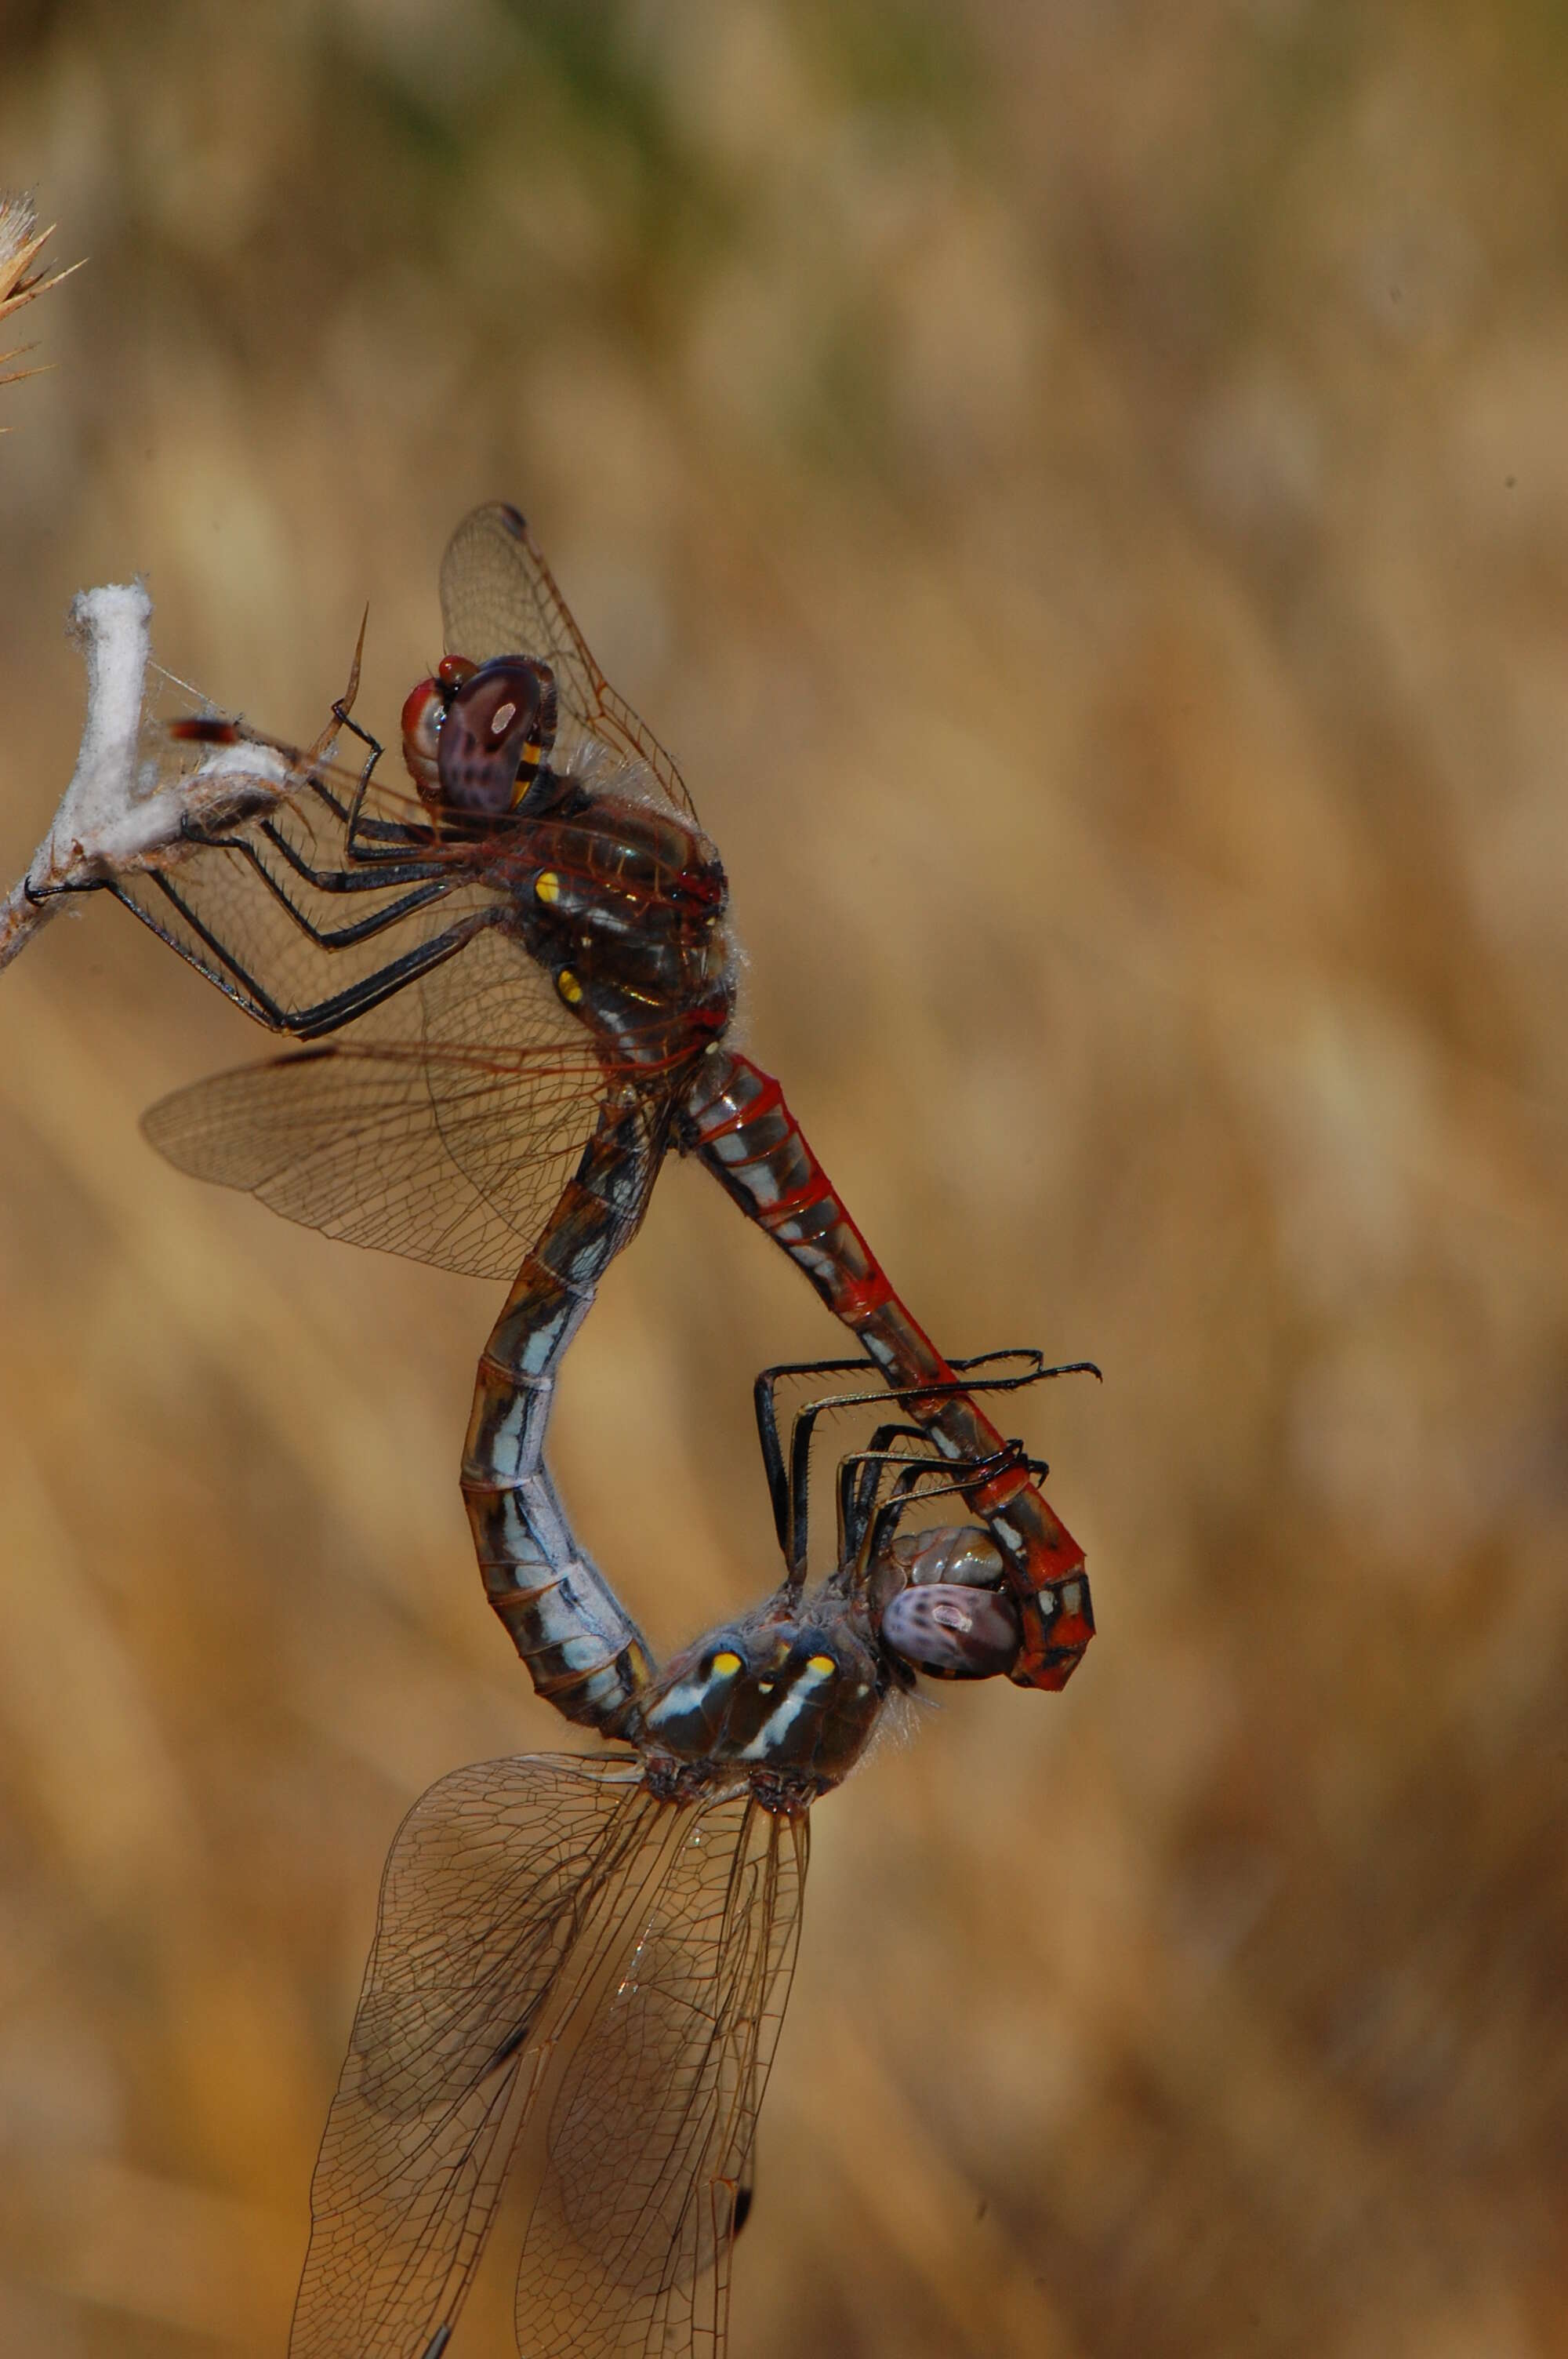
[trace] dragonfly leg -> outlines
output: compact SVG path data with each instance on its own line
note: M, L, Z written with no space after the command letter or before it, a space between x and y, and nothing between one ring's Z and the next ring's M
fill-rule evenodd
M449 875L449 864L437 858L412 858L396 862L379 862L370 866L319 869L307 860L274 821L263 819L257 831L276 849L291 869L315 889L326 893L379 892ZM249 852L254 859L259 857L244 839L234 839L229 847ZM262 873L271 878L264 865Z
M368 870L399 862L427 841L427 831L401 822L364 817L361 808L365 788L362 781L351 802L345 803L319 775L309 777L309 788L345 828L344 855L347 860L364 864Z
M368 749L368 758L362 767L351 801L345 808L319 776L312 777L312 787L344 822L346 853L349 859L373 864L395 859L398 849L422 841L422 832L399 822L365 818L363 805L373 775L385 750L381 742L351 717L348 699L340 699L333 706L334 718Z
M276 998L205 923L168 874L157 873L150 879L216 962L211 965L195 956L188 944L158 921L155 905L146 906L116 880L108 887L145 923L254 1017L273 1031L306 1040L322 1037L354 1020L464 948L492 918L488 912L467 916L442 933L418 945L340 992L303 1006L291 1007Z
M791 1430L787 1473L779 1436L776 1395L781 1380L826 1375L860 1375L865 1361L835 1359L777 1364L760 1373L753 1386L754 1409L780 1546L795 1582L804 1580L806 1560L810 1449L818 1418L847 1408L872 1405L886 1397L851 1387L804 1403L795 1414ZM1057 1375L1098 1371L1083 1363L1073 1368L1047 1368L1036 1347L1004 1347L948 1363L949 1378L935 1386L927 1381L893 1389L895 1397L908 1401L918 1395L927 1410L941 1393L1011 1392ZM1007 1375L997 1372L1008 1362L1022 1362L1022 1367Z
M318 892L392 892L400 885L408 885L411 892L401 892L384 905L342 925L318 925L297 904L285 882L274 875L256 847L241 835L211 838L213 852L238 852L297 929L320 951L348 951L445 897L459 880L433 864L407 861L395 873L369 876L349 871L315 871L265 821L265 832L301 878Z
M377 874L314 871L267 821L261 828L297 874L315 889L324 892L388 891L404 883L415 887L360 919L334 928L320 928L298 907L285 884L273 874L254 844L243 837L201 837L205 848L232 852L243 857L298 931L324 951L353 947L450 892L454 878L431 864L405 864L398 871Z
M607 1108L536 1245L527 1256L481 1356L460 1482L487 1597L508 1631L538 1693L568 1718L613 1735L654 1669L646 1644L602 1574L577 1542L542 1458L557 1369L589 1307L604 1272L638 1227L665 1144L641 1103Z
M897 1440L925 1440L924 1428L886 1422L874 1430L865 1450L841 1460L838 1478L838 1558L841 1563L859 1554L877 1502L879 1480L883 1466L897 1460L891 1445ZM945 1462L928 1459L925 1462L935 1470Z
M330 729L299 761L305 783L345 829L345 858L374 864L397 857L398 851L425 840L426 831L394 821L364 820L362 809L370 781L384 750L381 742L351 717L351 707L357 691L364 627L363 623L347 690L332 705L331 712L338 730L346 729L369 750L351 798L347 803L334 791L319 764L338 733Z
M293 776L295 799L308 791L322 804L343 831L343 860L374 870L428 848L433 839L428 825L364 818L362 806L372 776L384 750L379 743L350 718L345 699L340 699L331 709L337 727L346 727L372 749L348 801L335 791L321 759L337 733L330 729L308 751L292 747L237 723L216 716L193 716L170 724L170 735L181 742L230 747L254 744L284 760ZM212 843L221 840L204 833L199 822L191 822L188 830L192 841ZM364 877L362 889L374 889L374 875Z
M738 1052L722 1048L700 1061L682 1104L683 1137L746 1213L775 1238L835 1314L851 1330L887 1383L905 1395L907 1409L946 1457L984 1466L1004 1449L1003 1438L963 1387L947 1362L903 1304L796 1125L778 1082ZM966 1503L985 1521L1002 1549L1022 1623L1023 1645L1012 1677L1021 1684L1055 1690L1065 1684L1093 1636L1093 1613L1083 1553L1022 1465L1013 1459L964 1487Z

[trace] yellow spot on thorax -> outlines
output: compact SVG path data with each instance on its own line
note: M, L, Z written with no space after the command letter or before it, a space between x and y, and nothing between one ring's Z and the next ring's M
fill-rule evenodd
M732 1651L723 1651L715 1656L710 1666L710 1675L727 1678L732 1676L741 1669L741 1658Z
M553 904L558 899L561 888L559 876L553 872L541 872L535 880L534 888L537 900L546 904Z
M583 987L574 973L569 969L562 968L557 975L557 987L561 996L568 1005L577 1006L583 998Z

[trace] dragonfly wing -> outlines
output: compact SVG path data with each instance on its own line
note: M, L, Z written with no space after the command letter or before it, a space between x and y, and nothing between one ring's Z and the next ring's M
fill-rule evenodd
M290 2359L413 2359L443 2347L481 2256L518 2136L575 2006L658 1870L671 1834L671 1810L645 1795L634 1756L598 1759L543 1756L479 1764L440 1780L414 1808L395 1838L384 1875L377 1930L345 2062L311 2186L312 2232L289 2343Z
M467 1180L514 1233L533 1242L552 1189L564 1175L559 1158L575 1161L599 1107L618 1094L624 1078L600 1054L587 1028L566 1008L548 973L532 963L510 937L497 930L476 941L461 959L431 972L418 985L421 1041L435 1118L447 1151ZM643 1068L648 1143L652 1150L660 1103L652 1064Z
M585 1097L550 1130L535 1118L527 1144L519 1143L503 1204L468 1177L461 1165L461 1126L471 1119L483 1136L508 1120L527 1078L473 1076L442 1105L433 1096L425 1056L341 1046L314 1050L208 1079L159 1102L143 1120L149 1140L176 1166L194 1177L250 1192L275 1212L336 1239L396 1253L464 1274L494 1277L509 1276L538 1232L593 1124L593 1101Z
M468 953L332 1043L198 1082L158 1103L143 1120L150 1142L191 1176L252 1193L274 1211L330 1235L476 1276L508 1277L540 1231L591 1133L611 1082L588 1035L561 1006L546 980L498 937L486 935ZM650 1170L656 1166L657 1106L647 1100ZM412 1038L392 1031L419 1024Z
M748 2184L755 2125L795 1958L809 1841L806 1818L773 1816L743 1793L687 1810L679 1843L634 1925L619 1979L601 2002L568 2070L549 2119L547 2166L526 2234L517 2292L518 2346L535 2359L721 2359L726 2347L730 2256L739 2190Z
M500 655L521 654L543 658L554 669L563 724L557 743L565 760L573 760L584 738L608 745L646 767L669 801L687 819L696 817L689 795L672 758L623 699L609 685L588 647L523 516L514 506L492 502L474 510L459 525L443 557L439 584L447 651L481 663Z

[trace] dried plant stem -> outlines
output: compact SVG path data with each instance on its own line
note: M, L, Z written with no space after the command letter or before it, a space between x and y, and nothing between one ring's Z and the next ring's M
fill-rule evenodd
M141 583L103 586L80 593L71 606L71 632L85 657L88 677L87 711L76 767L55 818L25 877L0 902L0 970L61 907L65 896L101 886L127 873L171 865L200 852L204 829L242 807L250 816L287 794L290 775L286 758L265 745L247 744L214 748L195 768L182 775L162 776L156 759L148 761L144 701L150 650L151 601Z

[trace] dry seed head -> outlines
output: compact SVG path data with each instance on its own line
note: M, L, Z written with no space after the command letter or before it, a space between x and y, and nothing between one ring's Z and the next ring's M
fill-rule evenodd
M80 263L49 276L35 266L54 225L38 230L35 208L29 196L0 194L0 322L68 277ZM0 386L39 372L33 370L14 369L0 375ZM16 359L32 346L21 346L0 353L0 370L6 361Z

